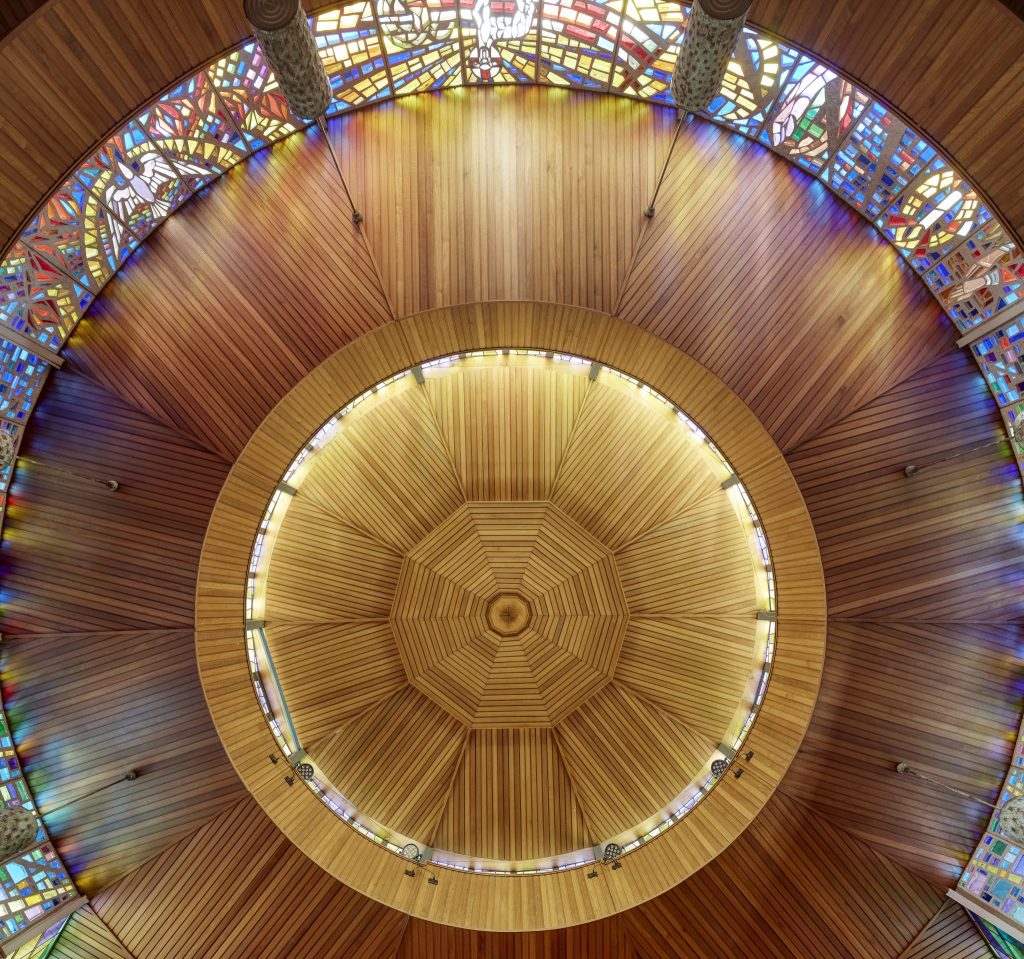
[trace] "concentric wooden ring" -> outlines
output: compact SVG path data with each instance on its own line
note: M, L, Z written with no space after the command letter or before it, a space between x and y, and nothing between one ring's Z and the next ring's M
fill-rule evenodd
M196 616L197 655L204 689L218 731L236 770L265 811L305 854L346 884L383 903L431 921L472 928L505 931L554 928L598 919L651 899L694 873L728 846L755 817L775 789L795 755L810 720L819 685L825 644L825 594L819 554L807 508L780 451L747 407L714 375L663 341L610 316L577 308L535 303L475 304L420 314L376 330L339 351L299 383L266 418L236 462L219 497L205 538L197 585ZM623 859L623 868L588 878L588 868L539 875L503 876L442 871L437 886L405 875L406 863L348 827L301 784L288 785L280 767L267 759L277 749L253 692L243 650L243 599L249 555L265 506L296 450L340 405L391 374L433 357L493 347L519 347L578 354L630 372L679 405L711 435L735 467L753 498L771 544L778 600L778 627L771 683L746 747L755 754L740 779L729 775L677 825Z

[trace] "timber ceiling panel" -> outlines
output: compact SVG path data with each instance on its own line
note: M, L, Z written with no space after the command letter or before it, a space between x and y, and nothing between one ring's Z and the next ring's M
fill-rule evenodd
M740 220L746 233L719 249L701 241L715 267L707 277L697 269L674 281L689 305L709 303L707 314L681 313L665 290L656 306L644 305L639 282L624 299L624 311L710 364L794 446L790 459L819 527L835 618L863 618L833 643L841 673L826 685L811 736L791 775L794 793L814 805L803 841L774 814L676 894L662 933L644 933L638 955L730 955L740 942L764 944L764 956L831 956L855 935L886 959L935 909L920 879L829 824L851 829L858 812L840 792L855 782L860 802L894 802L894 788L882 764L901 757L984 793L1006 768L1005 732L1015 720L1020 698L1011 682L1013 630L960 622L973 617L1012 621L1020 610L1007 584L1015 567L1010 538L1020 491L1001 450L993 447L908 481L897 475L908 457L923 460L997 435L995 416L966 357L950 355L932 362L950 338L933 305L868 228L826 197L810 203L798 173L719 133L713 141L686 134L672 163L717 172L654 219L703 206L707 236ZM71 345L72 358L43 394L27 453L126 482L117 497L28 468L13 492L6 539L6 632L188 628L191 623L191 578L202 530L228 464L201 444L233 455L286 384L362 328L361 309L332 310L334 276L318 277L303 294L317 303L261 344L249 287L230 280L228 266L192 286L184 312L167 306L185 268L229 248L237 261L259 230L284 222L308 166L317 182L315 151L277 147L262 160L289 189L252 190L248 183L225 182L166 226L131 267L130 284L115 281ZM347 955L346 923L302 918L331 909L336 890L299 856L287 871L300 912L288 931L276 926L281 899L238 911L241 934L215 952L217 918L196 913L210 889L231 910L238 882L252 895L264 861L252 853L275 832L251 834L243 818L215 833L205 827L101 896L106 917L154 956L167 956L184 914L198 923L182 930L180 955L248 956L258 932L272 937L266 955L290 955L288 935L338 935L316 955ZM544 126L545 144L524 140L517 148L573 153L573 143L614 144L621 123L634 132L620 144L624 154L663 156L666 136L654 135L648 108L579 96L587 110L558 112L564 123ZM416 240L384 270L409 303L444 301L480 291L473 243L429 245ZM974 845L971 829L938 832L933 815L909 840L868 821L863 836L928 879L947 881L931 862L950 863ZM424 138L410 102L346 120L347 154L366 166L382 149L398 154ZM541 956L575 940L572 929L547 940L465 934L412 922L409 935L439 956L449 941L482 955ZM551 102L538 91L519 91L519 106L500 94L462 97L461 110L481 112L466 122L482 129L488 111L524 122ZM598 290L571 277L612 275L614 265L569 265L566 279L544 263L539 279L499 277L495 289ZM813 905L786 929L769 889L753 883L745 855ZM870 273L855 319L819 304L855 263ZM983 691L985 720L950 748L948 702ZM394 193L395 213L374 207L380 229L400 248L419 199ZM875 746L876 722L931 700L919 726L898 725L891 741ZM846 856L871 863L886 883L868 883L869 895L841 884ZM789 271L777 277L744 252L751 225ZM757 286L757 297L786 305L754 313L736 294L758 270L774 278ZM693 243L678 219L655 272L670 268ZM431 201L436 222L458 224L444 210L463 201L445 179ZM599 164L583 197L590 208L618 189ZM517 235L507 218L488 221L485 242L500 252ZM258 290L280 286L290 253L274 249ZM275 343L298 330L311 337L282 368ZM39 680L38 702L62 685L21 645ZM105 727L84 722L80 742L94 755L104 750ZM252 354L196 363L196 355L241 341ZM840 330L827 374L812 342ZM82 661L83 684L102 686L107 661ZM624 237L638 208L632 195L614 208ZM152 318L182 327L155 351ZM132 716L147 715L142 688L123 703ZM21 108L31 100L20 78L5 103ZM767 189L771 204L758 207L738 185ZM196 776L225 776L209 750ZM1 187L28 162L15 148ZM231 835L240 860L215 859ZM708 939L696 952L674 951L700 933ZM173 693L189 701L194 692L182 673ZM926 800L943 818L961 815L938 800ZM116 387L123 403L75 372ZM187 246L195 230L203 237L203 258ZM254 201L266 207L258 222L244 219ZM653 691L636 686L636 694L669 710ZM389 926L373 912L365 935ZM230 15L203 7L195 22ZM816 401L806 382L827 382ZM230 240L241 221L252 235ZM761 166L774 169L770 183L759 180ZM135 739L137 727L127 722L120 735ZM583 255L570 237L564 255ZM971 58L982 77L989 60ZM77 795L63 786L54 803ZM0 223L15 208L0 202ZM662 330L658 312L676 317ZM882 943L881 926L897 930Z
M784 792L807 803L820 814L941 888L949 885L961 871L987 821L989 812L979 805L894 772L896 761L907 760L913 767L990 801L996 796L1014 745L1007 735L1019 720L1018 655L1024 636L1020 624L832 622L829 629L823 682L810 731L783 785Z
M467 729L446 711L412 687L406 687L345 725L332 737L319 744L311 744L308 749L328 779L357 807L400 833L416 836L431 835L440 817L466 744Z
M698 124L685 125L658 201L658 213L645 227L621 301L620 315L679 347L713 371L743 398L784 450L874 397L950 347L950 325L921 282L893 258L883 262L878 256L883 242L866 222L835 204L818 202L811 190L793 188L798 173L783 172L782 161L753 144L738 144L724 156L720 132ZM779 255L797 233L810 256L807 260ZM908 322L906 310L920 316L918 322Z
M114 280L109 292L94 306L69 351L79 369L154 416L199 438L210 448L232 460L279 397L327 355L391 316L379 289L365 241L341 206L337 176L320 135L293 137L229 173L162 226ZM144 314L148 340L161 348L141 350L131 344L138 316ZM153 277L162 293L153 298L138 281L140 270ZM267 245L252 242L256 236L274 237ZM221 291L215 303L207 299L211 290ZM211 382L220 386L212 395L207 388Z
M692 443L668 407L646 407L622 389L597 383L582 409L553 486L552 503L604 544L617 551L651 528L680 513L717 492L722 502L725 498L715 477L701 457L690 454Z
M355 529L328 513L305 494L290 503L285 520L275 542L274 553L275 560L266 590L266 619L270 622L333 622L378 619L389 617L403 558L394 548ZM358 568L350 562L353 555L359 556ZM309 550L310 540L316 541L317 550Z
M569 775L561 759L555 734L551 729L472 729L448 802L431 844L445 849L503 860L528 860L591 846L599 840L588 828L575 797Z
M45 406L37 412L23 453L44 464L22 470L13 486L4 539L4 633L96 631L192 627L196 566L205 525L229 464L190 438L166 426L67 367L47 386ZM120 481L120 490L113 494L87 477ZM74 470L79 477L65 475L56 469Z
M317 742L378 702L400 691L407 683L407 676L400 657L391 624L384 618L379 622L350 622L286 624L266 623L266 634L284 693L291 708L300 742ZM343 660L347 667L338 671L337 664Z
M991 959L992 954L982 934L963 908L958 903L947 899L939 910L901 957L901 959Z
M364 959L542 959L581 955L594 959L621 959L634 951L638 959L709 959L745 955L782 959L805 954L820 959L875 959L899 956L942 906L942 896L919 879L833 827L799 803L777 794L756 822L716 860L688 882L629 913L587 925L544 933L490 934L439 926L409 918L356 895L317 869L288 844L253 801L246 799L94 899L94 910L136 959L285 959L312 947L316 955ZM221 852L229 837L239 846L239 858L225 858ZM220 910L206 908L210 895L218 895ZM221 918L228 913L235 920L227 931ZM610 872L594 881L610 881Z
M431 415L425 399L419 391L409 390L354 420L319 454L316 472L303 482L302 493L356 529L363 529L402 554L407 553L464 502L463 492L451 464L446 447L436 430L430 430Z
M408 918L357 894L322 873L282 835L251 798L246 798L136 871L130 883L115 885L92 900L94 910L136 959L285 959L305 955L338 959L378 959L394 956ZM227 847L237 855L224 856Z
M572 779L586 822L602 838L612 837L631 828L665 806L678 795L680 784L696 776L718 743L705 739L613 680L556 728L558 747ZM633 757L639 749L644 761L638 765Z
M754 626L749 615L722 619L633 616L627 629L615 674L616 680L638 695L680 718L698 733L713 739L728 727L752 669L753 659L751 640Z
M109 929L98 917L90 906L86 905L77 911L70 919L61 933L58 941L49 954L54 959L135 959L117 940Z
M440 306L486 300L533 299L584 306L612 313L648 194L653 187L662 152L653 146L671 136L672 119L668 111L655 112L643 105L609 102L586 94L497 88L464 94L435 98L428 113L420 109L420 98L395 102L386 112L364 111L342 118L329 129L358 203L396 315L403 316ZM592 202L594 183L616 184L596 203ZM591 136L594 122L607 131L599 142ZM539 94L552 109L535 109ZM583 146L602 142L601 150Z
M815 523L825 572L830 616L845 620L942 622L957 621L1005 622L1020 617L1024 603L1018 586L1024 565L1016 530L1008 518L1018 514L1020 499L1020 477L993 462L992 450L967 451L986 440L1001 447L995 414L967 354L950 353L820 433L787 456ZM921 473L909 480L902 474L908 462L922 465ZM958 458L940 464L935 461L956 454Z
M427 394L449 449L468 501L547 500L563 454L591 384L585 368L576 370L572 376L552 378L544 371L526 368L489 368L466 371L462 376L437 378L427 382Z
M875 959L898 956L941 905L942 897L935 889L791 799L777 794L739 839L693 879L625 915L627 934L636 942L639 952L649 959L720 959L725 956L756 956L760 959L791 959L795 954L821 959Z
M30 785L44 812L116 781L132 768L140 774L134 782L120 783L47 818L48 827L60 853L84 893L91 894L116 880L244 795L243 786L228 761L212 723L196 672L192 629L5 637L4 681L14 684L9 700L14 716L30 716L32 735L21 747Z

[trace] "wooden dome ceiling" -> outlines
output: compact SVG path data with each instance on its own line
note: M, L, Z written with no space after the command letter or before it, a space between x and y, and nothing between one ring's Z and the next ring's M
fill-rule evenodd
M470 358L425 370L422 386L408 375L362 403L304 468L299 492L261 556L266 565L257 581L268 644L299 742L324 775L362 814L420 843L476 860L520 861L520 868L618 838L624 845L688 789L700 787L722 742L734 744L748 717L763 669L768 623L754 615L768 608L767 577L744 501L721 486L728 470L670 407L613 374L591 375L591 365L509 354ZM390 786L377 780L381 753L397 772ZM630 748L616 749L602 726L614 716L614 735ZM508 781L481 789L488 770Z
M973 451L908 485L900 469L995 436L996 418L967 358L954 350L934 302L863 224L828 197L809 196L776 158L699 125L684 134L653 223L639 222L671 131L637 105L533 90L426 98L347 118L332 129L367 220L360 236L333 202L334 176L317 137L286 142L236 172L165 226L104 294L69 346L65 367L47 388L25 450L31 456L123 481L117 499L27 466L14 486L5 534L5 679L27 772L44 812L137 766L141 779L47 818L61 851L93 903L73 921L57 957L189 957L581 955L659 959L664 956L938 957L954 941L972 958L983 948L940 901L981 829L982 811L953 797L916 789L890 775L892 761L903 757L983 796L998 788L1018 714L1019 483L998 448ZM828 658L814 719L801 752L767 808L723 854L672 892L612 919L542 935L476 936L379 907L309 863L242 787L211 726L192 657L195 572L212 505L231 465L263 418L293 385L344 344L400 315L501 298L574 304L617 314L682 349L720 376L755 413L784 452L814 520L828 587ZM979 30L1008 48L964 69L963 83L986 90L967 111L841 21L850 11L782 3L777 28L844 62L844 48L882 92L896 74L940 112L918 122L954 148L989 190L1013 165L978 132L999 121L1000 79L1010 84L1013 31ZM150 58L125 58L98 112L69 107L80 146L45 135L55 167L36 166L15 146L3 190L5 217L28 210L75 154L170 77L234 38L239 27L219 21L207 34L203 10ZM948 18L925 8L892 43L961 51L980 24L968 16L951 32ZM39 90L63 102L69 91L16 81L3 134L32 142L19 123L60 111L23 109ZM27 27L51 27L43 10L0 49L9 64L41 50ZM579 144L604 144L589 154L580 176ZM124 9L140 38L152 30ZM115 29L88 17L94 37ZM936 75L960 59L936 56Z

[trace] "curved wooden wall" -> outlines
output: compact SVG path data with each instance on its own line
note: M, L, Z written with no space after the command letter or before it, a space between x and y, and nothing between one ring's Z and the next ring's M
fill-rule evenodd
M0 174L0 249L5 247L21 222L78 159L121 120L172 82L250 34L240 2L209 3L204 0L178 0L172 5L150 0L50 0L0 43L0 85L7 94L0 106L0 150L7 160ZM895 9L888 0L841 0L831 5L812 0L754 0L749 21L827 57L905 113L915 125L953 153L964 172L986 192L1018 236L1024 234L1024 204L1015 154L1004 145L1024 139L1024 24L996 0L917 0L912 6ZM305 0L307 10L325 5Z
M940 309L867 224L830 197L807 192L784 162L716 130L684 139L632 272L620 255L640 233L639 204L620 195L629 184L641 196L670 134L642 104L533 90L463 96L456 111L445 97L424 97L348 118L338 129L388 293L406 310L510 292L602 309L624 289L620 312L698 358L740 395L783 447L809 506L823 552L831 622L822 693L806 743L776 797L801 826L782 833L778 817L752 827L734 847L738 860L709 865L710 886L688 906L694 923L729 891L731 910L709 933L708 954L729 954L733 926L773 928L791 955L819 956L860 929L857 910L890 931L884 950L863 946L860 955L898 956L939 905L932 890L949 884L981 830L981 809L893 775L892 764L902 758L981 795L994 795L1005 769L1016 719L1020 560L1015 538L1021 488L1003 447L982 449L905 481L901 468L998 435L998 417L969 357L954 352ZM199 745L179 755L175 792L158 776L124 785L132 798L88 800L53 824L73 868L106 921L144 910L158 872L181 889L149 918L156 944L176 925L174 902L200 901L203 864L219 853L214 826L195 830L196 820L249 802L215 747L208 717L183 671L165 688L183 707L150 747L138 746L128 716L141 724L149 706L130 667L135 655L117 636L188 628L190 595L205 518L229 464L280 394L337 347L387 318L378 280L363 267L341 201L329 202L328 162L315 136L281 143L177 214L109 287L69 345L67 362L42 399L25 453L125 481L117 495L30 468L18 474L3 545L6 654L15 726L28 717L22 744L29 777L45 810L102 781L94 757L109 755L117 773L186 737ZM778 927L770 895L740 855L756 848L769 875L798 891L818 889L813 926ZM530 180L491 195L458 175L480 158L500 185L516 167L562 171L560 193ZM60 704L70 686L101 688L113 661L112 695L92 700L74 752L60 746L72 719ZM426 193L405 175L407 150L420 150L428 167L438 154L430 123L446 124L446 174ZM871 886L869 906L849 904L841 872L861 856L885 871L885 887ZM520 142L514 156L484 149L484 115L500 140L517 115L545 131ZM550 249L563 266L538 270L516 223L561 231ZM435 247L431 261L386 252L414 245L432 223L460 242ZM257 898L238 920L242 928L264 929L281 905ZM579 143L601 143L586 180L564 160ZM441 954L453 933L409 927L409 940ZM50 668L61 643L83 650L72 673ZM850 265L860 262L876 280L863 289L849 287ZM570 230L551 196L589 218ZM214 884L247 875L241 859L225 863ZM369 157L392 154L400 190ZM652 951L661 925L636 947L642 959L674 954ZM758 262L749 236L764 236L775 258ZM128 874L152 849L178 840L150 865ZM481 264L507 262L508 276L484 276ZM282 340L298 325L307 335L285 350ZM490 203L486 219L466 213L475 201ZM131 940L141 959L160 948ZM758 309L743 295L755 278ZM475 938L457 947L486 953ZM698 246L688 225L703 224ZM686 266L706 248L699 270ZM690 883L670 896L689 898Z

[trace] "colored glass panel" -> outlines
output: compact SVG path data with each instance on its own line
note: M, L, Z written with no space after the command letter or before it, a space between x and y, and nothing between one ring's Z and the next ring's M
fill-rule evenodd
M169 158L177 171L194 190L199 188L246 157L249 152L245 140L236 128L230 116L218 99L212 83L205 72L201 72L168 93L139 117L139 122L153 144Z
M49 367L36 356L19 346L0 337L0 417L13 422L22 423L26 420L34 404Z
M56 945L60 934L69 919L65 917L42 929L29 940L22 945L11 955L11 959L46 959Z
M457 0L377 0L376 9L385 51L390 65L396 94L412 93L463 83L462 41L459 30L459 9Z
M77 895L74 884L46 836L42 821L37 815L38 830L35 846L0 867L0 940L20 931L55 907ZM11 728L0 706L0 806L21 805L35 812L35 806L17 759ZM43 934L49 929L42 925Z
M16 242L0 265L0 322L12 329L38 340L43 345L56 349L64 342L91 302L92 296L87 290L59 272L37 252L28 248L24 243Z
M924 279L933 290L946 310L961 330L966 331L999 312L1019 302L1024 291L1024 254L997 221L991 221L925 274Z
M719 94L714 98L706 111L706 115L752 138L757 136L772 108L780 89L786 84L795 65L800 60L800 53L745 28L742 34L733 57L727 66Z
M207 75L213 83L236 128L243 134L251 150L256 150L294 131L297 127L287 108L286 102L277 82L257 44L252 42L220 59L207 70Z
M612 77L613 60L625 0L544 0L542 8L540 59L538 70L538 82L560 86L593 89L607 89Z
M536 71L538 32L538 0L462 0L460 27L466 61L466 81L470 83L520 83L533 81Z
M150 141L137 120L131 120L78 168L77 175L89 195L84 212L87 224L92 216L103 219L108 225L115 248L120 250L132 242L127 230L141 241L192 194L174 167Z
M687 22L687 9L671 0L627 0L615 58L615 71L612 87L614 91L668 104L672 103L669 87L678 50Z
M879 228L919 271L925 271L982 224L990 219L991 215L974 190L962 177L939 157L913 182L877 221Z
M1000 407L1021 400L1021 390L1024 385L1024 363L1021 356L1024 351L1024 321L1015 321L972 345L972 350Z
M881 104L873 102L843 144L823 178L830 187L849 203L874 220L909 183L936 158L938 152Z
M982 933L993 954L999 959L1024 959L1024 943L1000 929L983 917L973 912L968 912Z
M71 278L96 293L138 244L133 234L97 200L76 177L72 176L51 195L20 238L29 249L41 255Z
M991 817L988 827L958 882L959 891L984 903L991 909L999 912L1010 922L1024 930L1024 850L1000 832L998 809ZM1019 736L1001 793L995 803L1000 807L1011 798L1024 796L1024 736ZM1008 411L1010 419L1024 414L1019 404L1016 410Z
M868 102L867 96L842 77L808 57L802 57L789 73L786 86L777 98L770 118L761 131L759 139L794 162L813 172L817 172L839 147L844 137L860 116Z
M371 2L366 1L323 13L311 18L310 23L319 53L330 82L333 99L327 111L328 116L335 115L349 107L390 95L390 85L383 51Z

